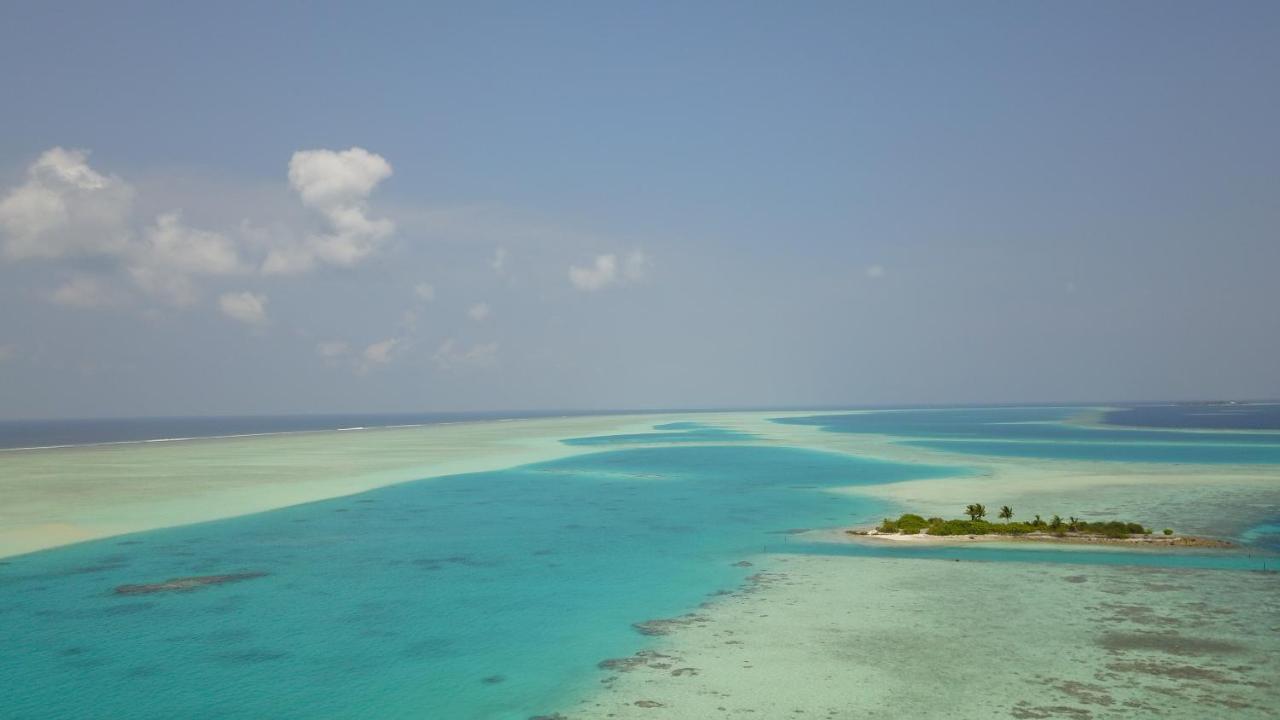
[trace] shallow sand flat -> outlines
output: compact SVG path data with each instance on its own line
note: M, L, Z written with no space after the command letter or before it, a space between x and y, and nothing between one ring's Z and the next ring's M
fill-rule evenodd
M1280 718L1280 607L1273 601L1280 589L1280 575L1263 573L885 559L782 556L770 560L754 584L674 623L646 651L600 670L600 692L561 712L568 718L860 718L905 717L990 718Z
M559 439L589 435L650 432L654 424L691 419L713 422L732 417L741 423L759 426L780 413L712 414L694 416L679 414L547 418L433 425L354 431L308 432L164 442L145 442L0 452L0 557L119 534L230 517L349 494L413 479L491 470L610 449L606 447L576 447L560 444Z
M1129 519L1152 526L1158 532L1168 525L1180 533L1228 539L1259 523L1280 516L1280 466L1079 461L997 457L937 451L898 444L889 436L828 432L815 427L772 424L782 431L769 433L776 441L894 461L969 468L971 475L852 488L848 492L877 497L926 516L960 517L965 506L978 501L993 509L1008 503L1015 509L1017 519L1029 519L1038 513L1046 519L1053 514L1076 515L1090 519Z
M571 437L652 432L657 423L695 421L757 435L754 443L812 448L900 462L959 467L971 470L971 475L848 489L852 492L889 500L907 510L952 517L970 502L1014 505L1020 519L1034 513L1129 518L1191 534L1230 536L1280 513L1279 471L1270 468L1055 461L945 453L897 444L885 436L827 432L817 427L772 423L769 418L814 414L810 411L691 413L527 419L336 432L318 432L0 452L0 557L101 537L235 516L349 494L413 479L498 469L613 448L607 445L569 446L558 441Z

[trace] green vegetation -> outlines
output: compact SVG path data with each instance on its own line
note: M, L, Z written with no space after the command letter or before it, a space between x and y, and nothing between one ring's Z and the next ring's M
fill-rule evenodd
M965 513L970 520L957 519L947 520L937 517L926 519L919 515L907 513L896 519L885 518L876 531L883 533L919 534L922 530L927 534L936 536L1001 534L1008 535L1024 535L1032 533L1048 532L1063 538L1070 533L1122 539L1135 535L1150 535L1152 531L1139 523L1119 521L1088 522L1072 515L1065 521L1055 513L1047 524L1038 514L1029 522L1012 522L1013 510L1010 506L1002 506L998 514L1003 523L994 523L984 520L986 509L981 503L966 506ZM1165 528L1164 535L1171 535L1173 530Z
M1163 534L1167 536L1172 535L1173 533L1172 529L1168 528L1163 529Z

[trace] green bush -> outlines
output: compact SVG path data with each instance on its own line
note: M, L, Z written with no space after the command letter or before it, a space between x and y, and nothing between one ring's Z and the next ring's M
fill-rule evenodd
M957 519L947 520L937 517L924 518L918 514L906 513L895 519L885 518L877 530L883 533L896 533L917 534L922 531L935 536L978 535L998 534L1003 535L1022 535L1039 532L1047 527L1056 537L1066 537L1067 532L1076 532L1118 539L1124 539L1136 534L1150 535L1152 531L1139 523L1119 521L1089 522L1072 516L1067 523L1055 514L1048 524L1037 516L1032 521L994 523L981 519ZM1164 535L1172 535L1172 530L1165 528Z

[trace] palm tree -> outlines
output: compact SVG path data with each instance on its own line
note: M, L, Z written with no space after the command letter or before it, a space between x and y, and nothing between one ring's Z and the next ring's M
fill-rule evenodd
M1034 518L1032 525L1036 527L1040 527L1044 525L1044 523L1041 518L1041 517L1038 513Z
M1061 527L1063 523L1062 519L1059 515L1055 514L1050 520L1049 527L1054 530L1057 530Z
M1080 521L1077 517L1071 516L1068 520L1068 529L1074 532L1078 529L1078 525Z
M986 516L986 510L984 504L971 504L966 507L965 514L969 515L974 522Z
M1002 519L1004 519L1007 524L1014 514L1012 508L1006 505L1001 507L998 516Z

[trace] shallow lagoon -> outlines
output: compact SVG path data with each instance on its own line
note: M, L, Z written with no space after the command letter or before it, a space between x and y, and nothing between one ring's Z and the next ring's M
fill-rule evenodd
M937 565L1001 568L994 577L1017 577L1025 568L1093 567L1124 575L1143 565L1174 573L1207 572L1228 580L1260 562L1237 553L1138 553L1047 548L859 548L810 543L795 531L867 522L903 509L889 500L829 490L982 481L973 468L890 462L776 445L805 443L803 434L776 434L759 418L734 424L670 422L590 437L581 455L504 470L439 477L238 518L124 536L13 558L0 567L0 631L10 640L0 664L5 714L20 717L170 717L194 712L225 717L389 717L518 718L569 711L590 700L605 674L597 664L684 637L658 638L637 632L634 623L683 615L709 602L713 609L782 559L830 569L888 563L923 588ZM267 576L188 592L119 597L111 592L118 585L236 572L266 572ZM782 617L823 587L819 582L771 600L754 611L761 617ZM737 706L752 702L747 686L787 681L787 666L731 676L741 692ZM853 575L832 586L877 603L881 575ZM834 595L814 601L838 629L846 601ZM890 604L881 608L880 622L911 621ZM1039 632L1037 616L1022 616L1022 632ZM656 707L640 706L653 717L696 717L658 713ZM863 687L859 702L876 696L876 687ZM819 699L824 703L853 702L838 695ZM926 656L921 672L938 673ZM1254 597L1231 600L1259 607Z
M558 706L591 683L599 660L633 651L644 641L631 624L683 612L716 591L735 588L752 570L733 565L753 553L786 546L791 529L864 521L884 511L878 502L825 492L823 488L943 476L947 469L885 463L795 448L709 446L627 450L592 454L504 471L422 481L241 518L98 541L13 559L0 569L0 630L9 641L0 672L8 714L24 717L122 716L163 718L186 714L196 707L223 717L396 716L523 718ZM193 591L133 597L111 594L118 585L233 572L266 572L266 577Z

